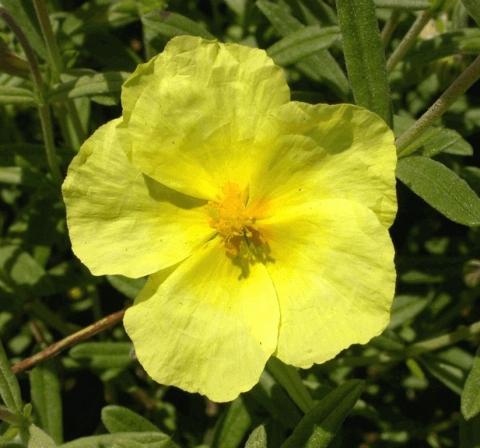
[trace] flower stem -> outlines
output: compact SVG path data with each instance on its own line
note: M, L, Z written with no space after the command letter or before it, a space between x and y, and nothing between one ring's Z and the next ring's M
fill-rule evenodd
M400 135L396 141L399 156L409 155L408 146L439 118L447 111L454 102L480 78L480 56L477 57L459 76L445 91L425 113L408 129L404 133Z
M388 59L386 66L388 73L394 69L398 62L400 62L414 44L416 39L425 26L431 18L432 14L431 10L425 10L417 16L417 18L399 44Z
M47 50L47 54L52 71L51 70L53 81L57 84L60 80L60 76L64 69L63 63L57 43L51 25L45 0L33 0L37 18L39 22L42 32ZM73 127L76 135L76 141L75 146L78 146L85 138L84 132L82 126L75 104L70 100L66 100L65 105L72 122Z
M416 343L407 348L406 352L409 357L413 356L417 356L423 353L434 351L454 344L460 341L480 335L480 320L468 326L463 326L452 332L440 336Z
M30 67L34 88L38 98L38 108L43 136L46 152L47 162L53 179L57 184L61 184L61 175L55 150L52 125L49 106L46 103L44 93L43 79L42 79L36 57L28 40L19 26L5 8L0 7L0 16L12 31L22 47Z
M63 70L63 64L50 22L46 6L43 0L33 0L37 18L39 22L45 42L49 61L52 68L55 83L59 81L59 75Z
M402 351L390 353L380 353L376 355L368 356L356 356L340 358L331 362L336 365L341 366L357 367L366 366L374 364L385 364L399 362L405 359L415 357L423 354L441 349L457 343L457 342L474 338L480 336L480 320L468 326L461 326L452 332L426 340L415 343L406 348Z
M393 10L390 16L386 22L382 30L381 35L381 39L384 46L386 49L390 41L392 36L399 22L400 14L399 10Z
M12 365L11 370L16 374L20 373L31 368L40 363L55 356L64 350L99 333L108 329L115 325L122 320L125 312L125 310L121 310L109 315L86 327L47 347L43 350L30 357L23 360Z

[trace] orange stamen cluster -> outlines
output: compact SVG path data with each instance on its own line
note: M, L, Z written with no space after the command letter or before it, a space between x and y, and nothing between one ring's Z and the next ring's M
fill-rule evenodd
M236 183L227 183L223 189L223 195L220 201L211 201L208 205L208 210L210 219L209 223L218 233L223 238L226 251L229 256L239 256L242 246L246 243L252 242L257 245L263 244L263 240L262 236L255 224L258 217L258 210L254 207L248 206L248 190L242 190Z

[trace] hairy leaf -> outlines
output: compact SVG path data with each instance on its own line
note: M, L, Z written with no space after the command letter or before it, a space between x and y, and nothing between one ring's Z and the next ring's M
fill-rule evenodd
M316 81L323 81L336 90L341 97L347 97L349 90L348 81L337 62L327 50L321 50L298 63L297 67L310 78ZM256 4L280 35L285 37L304 28L304 25L291 15L288 10L283 5L277 4L267 0L258 0Z
M472 368L466 380L464 388L461 395L461 410L464 417L469 420L480 413L480 350L478 348Z
M282 448L295 448L299 447L310 448L324 448L328 446L343 422L354 406L363 391L364 383L358 380L352 380L347 382L330 392L304 416L291 435L282 446Z
M392 113L384 50L379 31L373 0L336 0L339 23L343 38L343 45L348 75L356 103L376 113L392 127Z
M61 390L60 383L54 361L49 361L35 367L30 373L30 384L31 398L34 409L38 416L41 428L49 434L56 443L61 443L63 439L62 410Z
M0 340L0 395L3 401L9 410L14 413L21 413L22 409L22 401L18 382L10 367L10 363L6 355L3 345Z
M156 426L144 417L125 407L114 405L108 405L103 408L101 412L101 420L110 433L129 432L151 432L160 431Z
M339 27L331 27L321 28L317 25L313 25L299 30L288 35L270 47L267 51L277 64L285 66L296 63L307 57L312 55L319 51L327 48L340 38Z
M397 177L415 193L423 199L430 205L451 220L455 222L469 226L480 225L480 199L464 180L444 165L438 162L422 156L412 156L400 160L397 167Z
M251 433L245 445L245 448L267 448L267 433L264 425L260 425Z

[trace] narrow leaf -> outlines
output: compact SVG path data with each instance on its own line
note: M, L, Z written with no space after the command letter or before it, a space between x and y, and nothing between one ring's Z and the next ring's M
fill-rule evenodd
M474 19L478 26L480 26L480 2L477 0L462 0L462 2L470 16Z
M22 183L23 171L21 167L14 166L12 167L0 167L0 183L12 184L14 185Z
M51 283L44 269L29 253L25 252L20 245L6 242L0 243L0 275L3 281L7 283L12 292L21 298L38 294L48 294L51 290Z
M0 342L0 395L4 403L11 412L20 414L22 410L22 402L19 384L15 376L11 370L10 364L1 341Z
M142 416L129 409L122 406L112 405L108 405L103 408L101 412L101 419L106 428L110 433L127 432L153 432L157 431L160 432L159 428Z
M384 50L379 31L373 0L336 0L339 24L342 32L344 51L348 75L356 103L376 113L392 126L392 113Z
M480 347L477 351L472 368L466 380L464 388L461 395L461 411L466 420L469 420L480 413Z
M431 301L431 297L424 297L408 295L401 295L395 297L392 307L391 318L388 328L391 329L397 328L405 322L411 320L423 311Z
M425 130L423 134L406 147L402 154L406 156L418 151L419 154L427 157L433 157L440 153L446 153L454 155L468 156L473 155L473 148L457 131L443 127L431 126ZM410 117L396 115L394 118L394 132L397 137L415 123L414 119Z
M459 395L461 394L469 371L472 366L473 357L467 352L457 347L453 347L434 354L427 353L418 358L422 364L429 372L433 376L451 390Z
M105 72L85 75L77 77L74 79L54 86L51 90L48 98L50 102L63 101L69 98L73 99L85 97L90 98L100 96L119 97L122 85L129 76L127 72Z
M305 75L318 82L324 82L337 92L339 96L344 98L348 95L349 91L348 81L343 71L328 50L321 50L307 57L297 64L298 69L304 73ZM291 15L285 6L266 0L258 0L256 5L266 17L279 34L285 37L304 28L304 25Z
M108 282L117 290L123 294L130 299L134 299L138 294L145 284L146 279L142 278L138 279L133 279L118 275L112 276L108 275L107 278Z
M480 415L478 415L472 419L467 421L460 416L460 434L459 448L480 448Z
M402 9L417 10L422 10L430 8L431 4L430 0L375 0L374 2L377 7L382 8Z
M85 342L77 345L70 350L69 355L75 360L92 368L97 369L124 368L128 366L132 361L130 354L133 346L129 343L117 342Z
M267 52L274 60L278 64L284 66L296 63L303 59L329 47L340 38L339 28L335 26L331 27L321 28L317 25L306 27L301 29L288 35L270 47Z
M30 382L31 398L34 409L38 416L41 428L49 434L57 444L63 442L62 407L60 384L54 362L50 361L37 366L30 373Z
M31 424L28 429L29 429L29 435L28 448L57 448L57 446L51 437L34 424Z
M150 43L160 36L170 38L180 35L190 35L202 37L206 39L214 39L214 36L198 23L180 14L166 11L159 11L157 10L142 16L141 20L144 28L145 39Z
M282 446L282 448L322 448L327 447L340 427L344 420L350 412L363 391L363 382L358 380L352 380L345 383L341 386L330 392L304 416L291 435Z
M419 40L417 44L412 48L406 56L405 61L416 67L430 63L439 59L458 54L471 54L475 55L480 53L480 29L466 28L440 34L429 39Z
M268 361L267 368L268 370L279 384L285 389L290 397L305 414L307 412L313 407L314 403L299 374L296 368L285 364L277 358L273 357Z
M440 153L446 153L456 155L469 156L473 154L473 148L459 133L453 130L444 128L430 127L418 138L410 145L406 148L404 154L410 154L421 148L420 154L430 158Z
M30 106L34 106L36 103L35 98L32 92L27 89L17 87L2 85L4 86L0 86L0 104L20 104Z
M267 448L267 433L264 425L260 425L251 433L245 445L245 448Z
M275 381L270 373L266 369L262 374L260 381L252 390L250 394L256 402L271 414L273 418L279 421L287 428L293 428L301 420L301 414L297 407L279 384Z
M397 166L397 177L415 193L423 199L430 205L451 220L455 222L469 226L480 225L480 199L464 180L444 165L431 159L420 156L412 156L400 160Z
M217 426L213 440L212 445L213 448L238 448L252 424L252 418L246 405L244 396L241 396L231 403L219 424Z
M46 57L46 51L44 42L36 16L32 0L1 0L1 3L13 17L20 27L26 36L30 44L37 53L44 58Z
M157 432L145 432L141 433L131 432L124 432L122 433L108 434L95 436L83 437L61 445L60 448L102 448L109 447L117 443L123 446L131 446L133 445L128 445L130 442L138 444L144 448L172 448L176 446L165 434Z

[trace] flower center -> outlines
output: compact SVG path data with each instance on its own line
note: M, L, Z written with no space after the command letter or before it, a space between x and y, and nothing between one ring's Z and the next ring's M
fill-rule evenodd
M258 257L258 251L267 246L262 234L258 228L256 222L260 214L260 210L258 206L248 205L248 190L242 190L236 183L227 183L223 188L223 195L220 201L210 201L208 205L209 222L211 227L214 228L223 239L227 255L234 257L240 256L243 258Z

